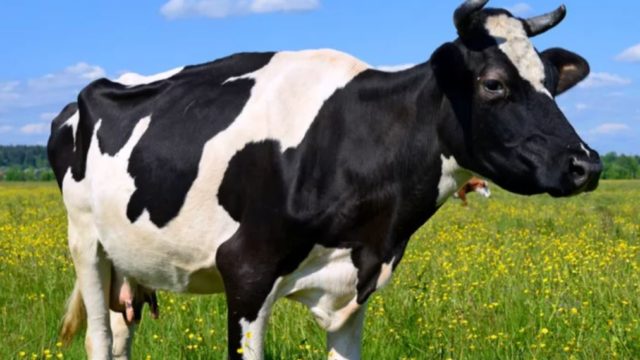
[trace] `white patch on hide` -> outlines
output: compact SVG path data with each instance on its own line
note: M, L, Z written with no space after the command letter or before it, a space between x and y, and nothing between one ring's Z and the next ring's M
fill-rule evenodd
M454 157L452 156L448 158L441 154L442 167L441 170L441 176L438 185L438 196L435 204L439 206L442 204L455 192L471 178L472 174L464 168L460 167Z
M584 151L588 158L589 156L590 158L590 152L585 146L583 143L580 143L580 146L583 151Z
M543 63L530 40L520 20L501 14L502 15L491 16L486 19L485 27L490 35L494 37L500 49L509 59L519 72L520 76L530 83L536 91L545 94L550 97L553 97L544 85L545 76L545 72Z
M76 111L75 113L62 124L62 126L68 126L72 128L73 142L73 150L75 153L76 149L76 139L78 126L79 118L79 111Z
M392 276L395 257L394 257L387 263L383 263L381 266L380 274L377 281L376 285L376 289L379 289L387 285Z

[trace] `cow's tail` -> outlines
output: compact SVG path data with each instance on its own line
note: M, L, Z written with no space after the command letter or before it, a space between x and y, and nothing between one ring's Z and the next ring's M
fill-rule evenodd
M63 318L60 334L60 339L63 344L68 345L71 341L78 330L86 324L86 310L79 287L78 281L76 281L74 288L66 304L66 312Z

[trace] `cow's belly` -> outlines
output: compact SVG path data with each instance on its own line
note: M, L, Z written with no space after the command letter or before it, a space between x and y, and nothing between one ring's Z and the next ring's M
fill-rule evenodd
M92 209L101 243L114 265L121 273L133 278L139 283L153 289L162 289L180 292L205 293L219 292L223 290L222 280L216 268L216 254L219 246L233 236L239 225L217 204L200 208L200 211L187 214L181 213L167 225L159 228L151 221L146 210L133 224L126 215L126 210L129 199L123 190L114 188L115 181L110 185L102 184L92 192L94 199Z
M95 129L87 160L86 177L76 193L64 192L65 198L85 198L90 208L100 243L118 271L124 275L135 279L137 283L153 289L164 289L177 292L211 293L223 290L221 278L215 264L216 252L219 246L233 236L239 226L217 202L217 186L207 186L197 179L192 186L178 215L165 225L160 228L150 220L146 209L133 223L127 216L127 206L136 188L134 180L127 171L128 160L132 149L147 128L149 119L142 119L135 128L127 144L114 156L102 154L98 148L96 135L99 125ZM74 181L69 175L64 181Z
M219 245L227 239L208 231L213 228L209 221L195 222L191 228L181 230L152 228L144 221L139 220L132 224L126 218L122 219L100 210L93 214L98 221L97 228L101 243L118 272L136 280L136 282L152 289L163 289L178 292L203 293L211 293L223 291L223 284L215 262L216 252Z

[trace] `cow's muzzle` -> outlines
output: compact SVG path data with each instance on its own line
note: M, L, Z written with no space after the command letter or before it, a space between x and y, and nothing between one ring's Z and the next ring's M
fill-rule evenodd
M592 191L597 188L600 176L603 168L602 163L598 155L596 153L595 156L587 158L580 159L576 157L571 158L569 168L570 179L575 190L571 194L577 194L586 191Z

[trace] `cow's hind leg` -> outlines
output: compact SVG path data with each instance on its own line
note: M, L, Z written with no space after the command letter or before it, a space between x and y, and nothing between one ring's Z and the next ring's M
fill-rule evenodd
M111 359L112 343L108 302L111 272L111 265L98 241L97 233L90 219L90 214L86 213L69 217L69 244L76 271L80 291L87 313L87 330L85 344L89 359Z
M127 323L124 316L121 312L110 311L110 323L113 336L113 345L112 350L113 358L119 360L125 360L131 358L131 346L136 325L135 323Z
M328 356L329 360L343 360L347 359L352 360L360 359L362 331L366 308L366 304L360 306L340 328L334 331L327 331L327 342Z

